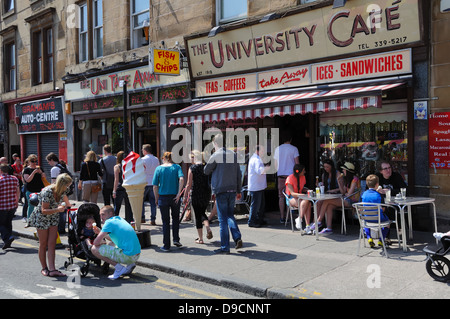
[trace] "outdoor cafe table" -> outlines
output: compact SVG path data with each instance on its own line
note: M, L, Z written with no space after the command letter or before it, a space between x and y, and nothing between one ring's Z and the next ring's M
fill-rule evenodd
M318 212L317 209L317 202L320 201L333 199L337 199L337 198L341 199L343 215L344 213L344 202L343 198L341 194L320 194L320 196L309 196L305 194L300 194L298 197L299 200L307 200L313 202L314 220L316 227L315 234L316 232L316 240L320 239L319 238L319 233L317 225ZM300 204L299 202L299 206L300 208Z
M434 220L435 232L437 232L437 225L436 214L435 199L426 197L406 197L406 199L401 199L392 197L390 201L385 201L386 204L393 206L397 206L400 210L401 223L402 243L403 251L405 252L407 251L406 238L405 215L405 208L407 208L408 217L409 239L413 238L412 218L411 213L411 206L415 205L430 204L433 206Z

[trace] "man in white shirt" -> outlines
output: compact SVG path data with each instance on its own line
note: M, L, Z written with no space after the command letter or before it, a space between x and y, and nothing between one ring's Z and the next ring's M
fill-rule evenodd
M145 188L144 195L144 202L147 201L150 203L151 208L151 212L150 221L151 225L156 225L155 221L156 219L156 206L155 197L153 191L153 187L152 183L155 170L160 164L159 159L152 154L152 148L150 144L144 144L142 147L143 158L142 159L144 163L147 184ZM145 204L143 204L142 213L142 222L145 222Z
M299 153L297 147L291 145L292 135L288 132L283 132L282 136L282 140L283 144L279 146L275 149L274 156L275 164L277 168L277 174L278 194L279 200L280 218L280 222L283 223L285 222L285 215L286 205L285 198L283 194L285 187L286 178L293 173L293 168L295 164L299 164Z
M264 151L263 146L257 145L254 153L250 159L248 165L248 190L250 194L251 198L250 209L250 214L248 222L248 227L259 227L265 225L264 217L265 205L264 191L267 186L266 176L266 172L269 167L265 168L264 164L260 156Z

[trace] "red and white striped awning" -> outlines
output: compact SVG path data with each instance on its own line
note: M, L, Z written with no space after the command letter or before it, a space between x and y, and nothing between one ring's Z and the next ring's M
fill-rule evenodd
M358 108L381 107L381 91L391 89L404 83L395 83L393 84L388 84L329 90L319 90L303 92L292 94L253 97L241 99L216 101L200 103L197 103L178 111L168 115L170 125L176 125L189 124L196 121L207 122L215 122L240 119L251 119L267 117L312 113L345 110L352 110Z

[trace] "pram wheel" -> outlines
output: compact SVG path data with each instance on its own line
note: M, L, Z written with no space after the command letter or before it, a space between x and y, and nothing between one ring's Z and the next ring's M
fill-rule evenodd
M88 275L89 269L89 263L87 262L81 267L80 271L81 277L84 277L82 278L86 277L87 273Z
M450 261L446 258L442 256L436 255L432 255L434 256L429 256L429 257L426 263L426 269L429 275L434 279L441 282L446 282L450 280Z

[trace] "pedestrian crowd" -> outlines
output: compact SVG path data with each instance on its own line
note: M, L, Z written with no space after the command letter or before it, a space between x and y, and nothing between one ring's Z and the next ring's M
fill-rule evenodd
M249 209L248 227L263 227L268 224L264 217L265 207L265 193L269 168L264 145L258 145L251 152L246 170L242 170L236 153L224 147L224 137L219 133L212 138L213 153L207 156L198 150L193 150L190 155L191 163L185 178L181 166L173 162L171 152L165 152L160 160L153 155L151 144L142 145L142 160L144 164L146 179L141 217L145 223L146 201L150 204L150 225L156 225L156 213L159 206L162 218L163 244L159 250L170 253L172 246L182 247L179 236L180 206L190 207L195 217L196 238L194 243L205 244L204 238L211 240L213 235L210 225L211 219L216 213L219 224L220 247L213 252L219 254L230 254L230 233L236 250L243 246L242 234L234 216L235 204L242 201L245 190ZM55 277L66 276L55 268L55 247L59 234L65 232L66 210L71 207L67 196L72 194L75 181L64 162L53 152L45 158L51 167L49 183L36 155L31 153L22 164L18 154L13 155L13 162L10 166L6 158L0 158L0 230L5 249L9 248L14 239L12 235L12 220L19 203L23 203L23 219L27 226L36 227L39 238L39 257L42 275ZM91 221L89 231L95 237L89 246L94 255L115 267L115 273L109 278L116 279L122 275L131 273L140 254L139 242L132 226L135 216L123 182L122 160L128 155L121 151L114 156L109 145L104 145L102 158L98 160L95 151L88 151L82 163L77 187L84 202L97 204L99 191L103 194L104 206L99 212L104 223L103 228L93 226ZM305 219L305 234L312 234L315 230L325 234L332 233L333 211L342 205L340 198L317 202L318 216L317 225L311 222L311 201L299 199L299 195L307 193L306 167L300 163L299 149L291 144L292 136L288 133L282 133L282 144L274 150L273 158L277 173L276 177L280 223L286 223L287 206L299 210L297 228L301 228L300 220ZM353 163L347 161L337 169L332 160L324 160L322 168L323 174L316 178L316 187L322 186L325 193L340 193L344 198L345 208L360 200L361 183ZM369 190L362 197L378 203L389 189L393 195L406 185L398 173L393 172L390 163L382 161L379 165L377 175L370 175L367 180ZM125 205L124 219L119 214L123 201ZM206 210L211 203L213 208L207 217ZM245 171L247 175L247 185L243 185ZM107 240L113 243L115 247L105 244Z

